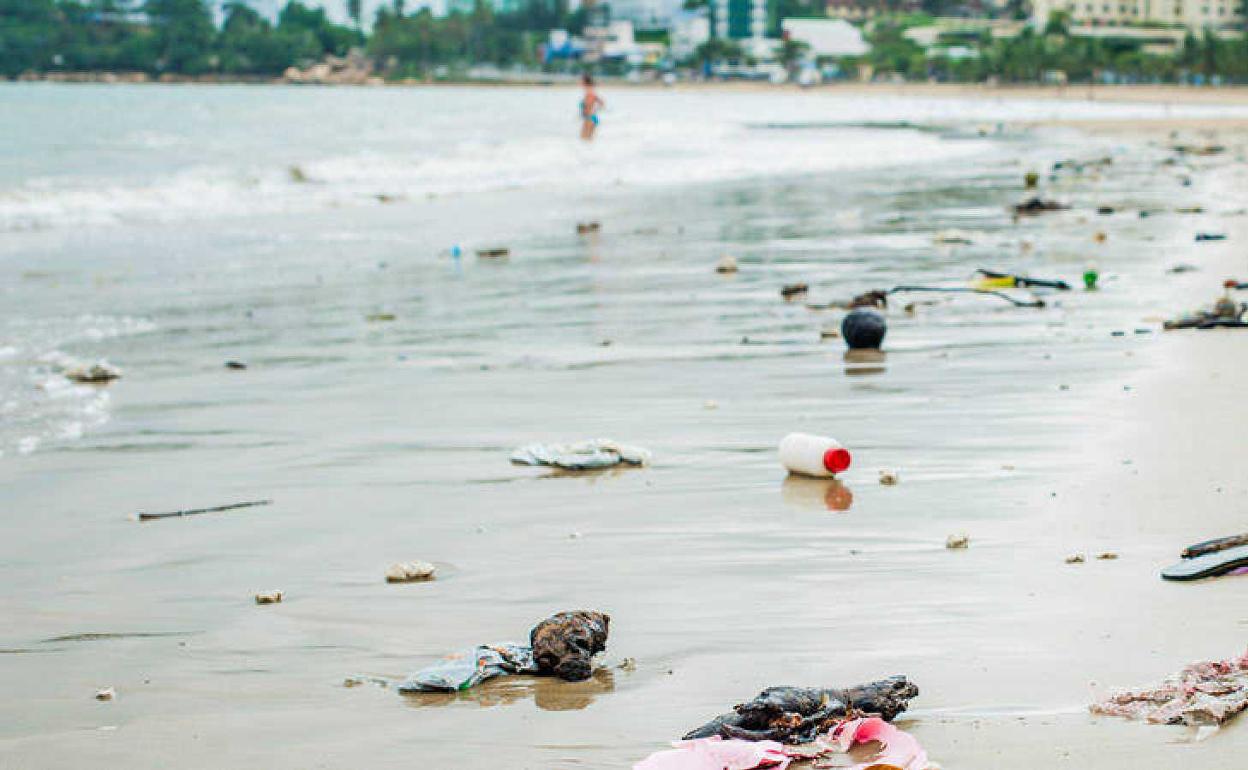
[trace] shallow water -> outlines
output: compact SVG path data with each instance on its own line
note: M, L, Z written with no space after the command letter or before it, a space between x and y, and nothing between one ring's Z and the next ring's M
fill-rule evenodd
M1073 523L1054 481L1102 458L1098 441L1129 408L1141 362L1156 354L1157 309L1200 292L1194 276L1164 277L1165 266L1232 247L1191 245L1193 231L1226 229L1238 207L1207 180L1228 158L1162 167L1163 147L996 121L1161 114L1154 106L856 100L790 94L607 93L611 110L593 147L575 144L561 91L9 87L0 90L32 142L0 189L0 342L2 543L0 613L14 620L0 638L7 689L0 740L20 763L72 764L89 754L131 765L390 765L405 756L476 767L503 753L509 767L621 767L768 684L840 684L901 672L919 681L918 725L1075 712L1087 695L1084 671L1064 670L1018 691L998 687L998 676L1057 663L1097 634L1071 596L1080 585L1046 571ZM634 656L637 671L607 670L585 685L510 680L444 703L341 682L350 674L393 678L474 643L520 639L542 615L583 605L613 614L608 666ZM1018 309L990 296L926 297L911 315L894 305L883 362L850 362L818 332L840 316L779 298L783 283L808 282L812 304L904 283L963 285L976 267L1017 269L1076 282L1089 261L1102 270L1102 291L1045 295L1046 309ZM515 445L600 436L649 447L653 468L574 476L509 465ZM783 478L773 445L792 429L836 435L856 453L842 484ZM1022 173L1067 158L1113 158L1112 166L1044 181L1073 210L1014 222L1005 208L1022 197ZM120 364L126 375L106 388L69 385L43 358L53 351ZM272 497L274 506L140 524L130 514L210 505ZM427 585L386 586L384 566L414 557L439 563L443 578ZM71 112L102 117L89 150L58 137ZM936 247L932 235L949 227L970 231L972 246ZM945 552L946 534L971 531L972 552ZM932 128L861 128L864 120L916 121ZM252 594L283 588L282 605L254 607ZM508 260L478 260L475 248L509 246ZM713 272L724 253L740 260L738 275ZM116 703L95 704L92 692L116 685ZM879 469L899 471L898 487L878 486ZM1122 576L1097 589L1132 597ZM575 224L593 219L602 231L578 236ZM1182 216L1173 207L1200 204L1208 213Z

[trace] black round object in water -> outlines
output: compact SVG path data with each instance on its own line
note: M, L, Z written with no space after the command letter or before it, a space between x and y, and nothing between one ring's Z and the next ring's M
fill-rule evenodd
M866 308L856 308L847 314L841 323L841 334L850 349L878 349L881 345L887 330L887 326L884 316L875 310Z

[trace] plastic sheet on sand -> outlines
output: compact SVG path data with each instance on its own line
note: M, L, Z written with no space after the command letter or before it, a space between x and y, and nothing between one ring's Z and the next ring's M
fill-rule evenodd
M873 717L839 722L812 744L800 747L788 747L773 741L754 742L735 739L725 740L718 736L674 743L672 749L655 753L634 766L634 770L758 770L764 768L786 769L794 760L817 759L816 767L836 767L845 770L927 770L930 766L926 753L913 737L881 719ZM837 755L838 762L828 764L817 761Z

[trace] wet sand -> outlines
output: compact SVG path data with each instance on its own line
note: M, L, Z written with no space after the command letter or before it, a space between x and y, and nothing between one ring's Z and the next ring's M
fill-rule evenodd
M465 280L415 260L394 233L476 213L451 200L422 213L381 214L367 226L384 261L306 273L315 238L237 286L175 273L189 307L182 330L162 311L163 346L130 341L119 352L135 374L117 385L117 418L78 444L0 464L0 502L9 515L1 564L5 697L0 762L2 767L396 767L623 768L769 684L844 685L904 672L923 693L902 721L944 768L1241 767L1246 734L1239 724L1193 744L1185 731L1090 717L1085 705L1109 687L1147 684L1194 659L1238 653L1244 639L1240 580L1164 584L1156 574L1186 543L1242 530L1242 344L1238 332L1159 332L1151 318L1211 300L1222 277L1243 270L1244 217L1232 214L1244 169L1233 153L1200 163L1191 191L1154 177L1150 160L1059 186L1082 210L1011 226L999 207L1019 197L1020 165L916 180L879 175L846 193L867 201L848 234L824 228L838 185L726 185L650 201L595 201L593 210L501 213L491 226L518 234L509 264L464 266ZM930 247L929 227L961 224L991 233L985 244L1038 239L1047 269L1074 278L1092 254L1108 274L1100 294L1073 292L1042 313L956 303L921 306L913 319L895 310L883 365L845 365L838 344L817 342L817 328L838 318L779 300L778 284L814 275L812 301L895 280L882 255L915 254L911 270L929 278L965 270L974 260ZM395 679L466 645L520 638L547 613L581 606L612 614L605 668L584 684L511 679L454 697L403 698L374 684L343 687L347 675ZM650 469L570 476L508 466L506 454L519 443L600 435L651 447L657 460ZM786 478L774 461L774 441L796 429L835 433L855 450L855 466L837 483ZM1207 216L1097 219L1086 208L1098 199L1140 205L1178 198L1226 204ZM169 230L134 238L164 243L183 260L227 242L244 252L265 242L240 223L203 244ZM273 507L139 524L127 512L274 497ZM390 561L433 560L443 573L435 583L391 586L380 578ZM146 269L125 255L131 236L114 236L96 273L124 279ZM710 269L728 248L742 256L742 274L725 280ZM606 223L601 238L574 239L572 223L593 216ZM49 256L87 245L69 236L33 243ZM398 326L368 326L363 312L398 307ZM1066 554L1105 550L1121 558L1067 566ZM1193 246L1195 228L1225 229L1228 241ZM252 593L283 588L283 604L257 608ZM300 319L286 336L275 354L275 316ZM251 351L247 372L224 372L220 362ZM1063 139L1043 152L1091 153L1093 148ZM969 533L970 549L946 551L946 534ZM1200 272L1170 277L1166 264L1199 261ZM923 219L912 231L886 222L905 213ZM900 473L897 487L877 484L881 468ZM97 704L93 692L114 685L117 701ZM1101 227L1111 239L1097 252L1089 234Z

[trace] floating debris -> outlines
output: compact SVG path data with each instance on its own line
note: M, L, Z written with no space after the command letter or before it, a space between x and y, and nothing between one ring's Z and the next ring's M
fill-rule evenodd
M1084 564L1086 559L1083 553L1077 553L1068 556L1064 559L1066 564Z
M254 598L257 605L264 605L280 603L283 601L283 592L279 590L256 593Z
M948 536L945 543L946 549L965 549L969 547L970 539L969 535L965 533L956 533Z
M797 283L793 284L788 284L782 287L780 291L781 296L788 302L797 298L803 297L808 293L809 287L807 283Z
M113 701L116 697L115 687L108 687L97 690L94 697L97 701Z
M205 508L155 513L149 513L141 512L137 514L138 520L144 521L180 517L232 510L249 507L271 505L273 500L265 500L249 501Z
M879 484L886 486L893 486L899 483L899 475L896 471L881 470L879 473Z
M231 370L245 370L248 368L248 364L244 362L235 360L225 361L224 367Z
M66 378L77 383L90 384L104 384L122 377L122 370L105 360L101 360L90 364L80 364L72 365L64 369L62 373Z
M738 272L738 262L732 255L724 255L719 261L716 266L716 272L722 274L731 274Z
M366 316L366 321L371 322L390 322L395 321L397 317L394 313L386 312L374 313Z
M576 230L577 234L586 234L598 232L601 228L601 223L597 221L580 222L576 226Z
M637 447L620 444L610 440L600 439L565 445L557 444L531 444L516 449L511 456L511 463L525 465L545 465L571 470L586 470L613 467L618 465L643 466L649 464L651 453L647 450Z
M508 257L510 253L510 249L505 247L493 247L495 248L476 249L476 255L480 258L490 258L495 259Z

